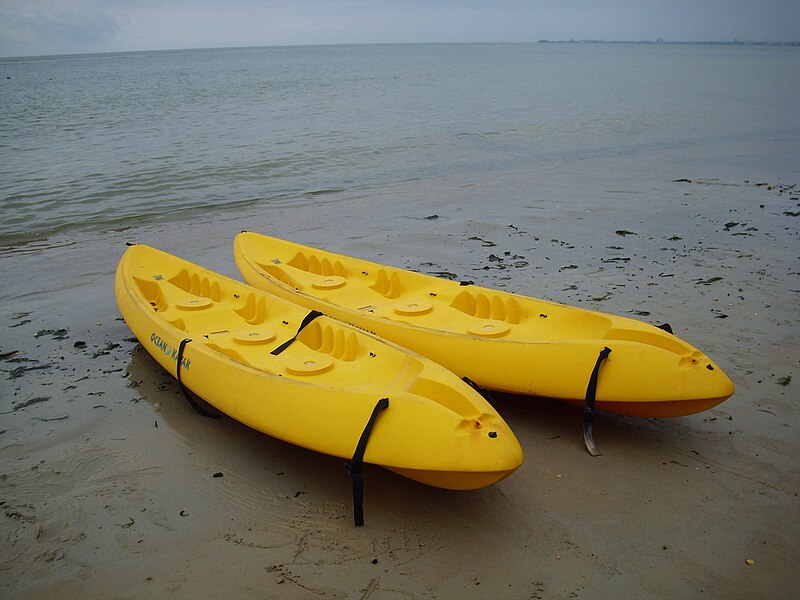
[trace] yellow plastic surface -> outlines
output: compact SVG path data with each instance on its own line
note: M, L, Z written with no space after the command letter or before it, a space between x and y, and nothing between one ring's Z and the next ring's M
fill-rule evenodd
M300 446L349 460L376 403L386 396L390 406L378 416L363 459L427 484L452 489L472 489L493 484L516 470L523 461L522 451L512 431L486 400L452 373L428 359L325 316L313 320L282 353L273 356L270 352L294 336L309 310L145 245L134 245L125 252L116 272L115 292L121 315L144 347L174 377L179 344L189 337L182 360L181 379L190 390L227 415L257 430Z
M692 414L715 406L734 393L734 384L709 357L681 339L658 328L636 320L443 279L317 249L247 231L238 235L233 246L237 266L248 283L373 333L426 356L485 387L515 393L555 398L583 405L588 381L600 351L605 345L613 350L599 374L596 407L600 410L647 417L665 417ZM339 276L347 282L333 290L318 290L308 282L327 275ZM425 310L408 311L413 303Z

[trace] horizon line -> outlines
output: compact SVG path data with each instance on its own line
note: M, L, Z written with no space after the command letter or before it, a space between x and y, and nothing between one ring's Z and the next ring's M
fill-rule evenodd
M88 52L45 54L25 54L0 56L0 60L13 59L74 57L145 53L206 51L217 50L234 50L268 48L336 47L361 46L411 46L434 45L507 45L586 44L679 45L751 46L784 47L800 47L800 40L791 41L729 40L718 41L710 40L670 40L659 38L651 40L572 39L541 39L534 41L508 41L504 40L490 41L426 42L357 42L274 44L231 46L204 46L181 48L170 48L127 50L112 50Z

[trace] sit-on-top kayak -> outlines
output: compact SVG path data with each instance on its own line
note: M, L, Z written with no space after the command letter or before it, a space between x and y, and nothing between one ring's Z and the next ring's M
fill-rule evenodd
M515 471L523 461L521 446L505 422L478 392L445 368L428 359L321 314L306 309L146 245L133 245L124 253L116 272L115 291L120 313L145 349L184 386L216 409L257 430L290 443L330 455L350 459L351 474L361 461L378 465L415 480L447 489L473 489L491 485Z
M668 417L692 414L713 407L732 395L735 387L725 373L702 352L663 329L631 319L453 281L353 258L250 232L242 232L234 242L236 264L246 280L253 285L373 333L426 356L482 386L501 391L554 398L607 411L647 417Z

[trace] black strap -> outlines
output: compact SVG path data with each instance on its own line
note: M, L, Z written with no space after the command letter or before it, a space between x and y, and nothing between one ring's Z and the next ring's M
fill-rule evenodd
M351 460L347 465L348 472L352 480L353 488L354 516L355 526L360 526L364 525L363 508L364 484L362 470L363 458L371 432L379 413L389 406L389 398L381 398L377 403L362 433L358 442L353 456Z
M184 351L187 344L192 341L189 337L180 342L177 358L176 377L183 395L194 409L203 416L217 419L221 417L220 413L210 411L203 407L202 400L198 399L183 383L181 377L181 369Z
M598 377L601 364L606 360L611 352L610 348L604 347L600 352L595 364L588 383L585 400L585 404L583 416L583 431L586 448L592 456L599 456L600 452L597 449L593 439L592 427Z
M315 319L323 315L324 314L316 310L312 310L305 316L296 333L293 337L283 343L272 351L271 352L272 355L278 355L288 348L296 339L300 332Z
M487 389L483 388L469 378L465 376L461 378L466 383L486 400L491 403L492 399Z
M656 327L665 331L671 334L673 334L673 330L670 324L668 323L664 323L660 325L657 325Z

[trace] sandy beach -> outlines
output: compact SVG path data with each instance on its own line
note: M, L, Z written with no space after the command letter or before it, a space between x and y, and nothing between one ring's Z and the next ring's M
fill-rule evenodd
M506 189L522 187L494 173L491 181L441 181L439 199L388 187L364 197L344 193L289 206L93 231L72 231L1 250L0 375L0 594L4 598L317 598L368 599L487 598L797 598L800 592L797 557L800 552L800 410L798 399L800 344L800 189L779 180L717 180L684 173L620 190L610 175L584 178L584 187L560 189L554 180L539 189L532 175L529 197L506 200ZM182 399L174 379L154 363L120 319L113 296L113 273L127 241L147 243L237 278L231 250L233 236L243 228L425 272L453 273L482 285L671 325L677 334L710 355L736 383L736 394L713 411L667 421L598 414L594 435L603 456L592 458L581 443L581 409L543 399L494 395L495 406L514 430L525 452L525 463L511 478L474 492L452 492L426 487L374 466L366 466L365 527L353 527L350 482L341 461L270 439L229 419L203 419Z

